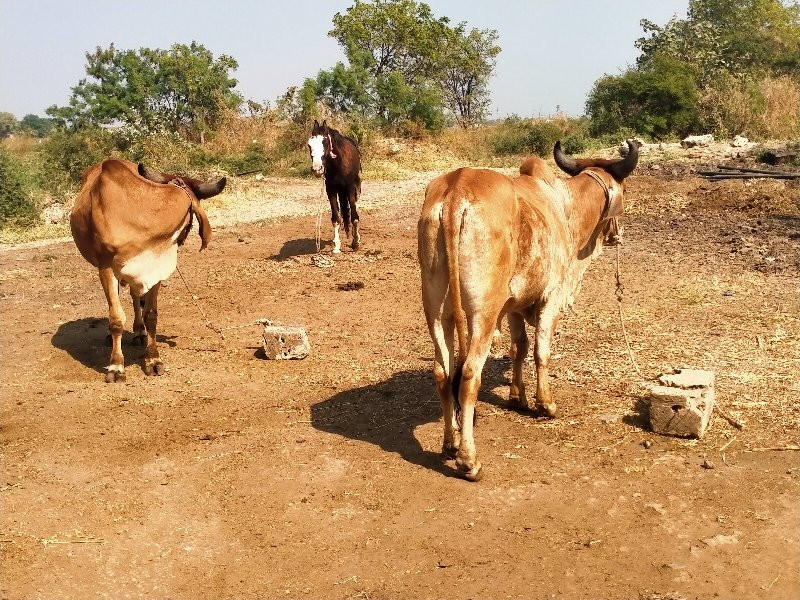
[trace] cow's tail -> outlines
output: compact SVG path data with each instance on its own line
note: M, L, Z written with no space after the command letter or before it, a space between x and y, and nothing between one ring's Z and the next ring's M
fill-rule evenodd
M458 341L458 352L456 364L451 381L452 391L457 415L460 415L461 409L459 398L459 392L463 369L467 351L467 325L461 299L459 256L460 237L464 214L467 207L467 202L456 200L452 197L445 205L442 216L449 281L450 293L453 305L453 313Z

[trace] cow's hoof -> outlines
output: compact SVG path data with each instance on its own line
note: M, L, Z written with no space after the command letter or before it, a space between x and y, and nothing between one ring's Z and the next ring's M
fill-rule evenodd
M456 458L458 450L458 445L449 445L446 443L444 443L442 449L442 453L446 460L451 460Z
M557 416L557 403L551 403L549 404L537 404L535 408L534 412L537 417L556 418Z
M478 463L472 468L467 470L463 469L459 465L459 471L462 477L468 481L475 482L480 481L483 476L482 466L480 462L476 462Z
M125 382L126 378L124 370L124 367L112 367L110 366L105 374L105 383L120 383Z
M163 364L160 360L158 360L151 362L146 362L145 367L145 374L149 376L160 376L165 372L165 368Z
M146 334L137 334L139 335L134 335L131 341L132 346L147 346L147 338Z

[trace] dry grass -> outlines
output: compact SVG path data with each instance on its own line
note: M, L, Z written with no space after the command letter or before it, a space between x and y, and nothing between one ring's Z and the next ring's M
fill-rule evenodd
M732 134L743 134L749 137L759 139L793 139L800 136L800 82L788 76L773 77L767 76L755 81L730 79L707 92L703 99L703 103L707 108L709 113L715 115L717 126Z

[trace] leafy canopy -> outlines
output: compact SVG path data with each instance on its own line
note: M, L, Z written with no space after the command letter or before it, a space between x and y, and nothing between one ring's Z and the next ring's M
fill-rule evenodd
M237 82L229 73L239 66L231 56L222 55L215 59L212 53L201 45L193 42L189 45L175 44L168 50L142 48L138 50L117 50L113 44L106 49L98 47L93 53L87 53L87 76L74 87L67 107L52 106L46 112L59 123L76 129L92 126L122 123L137 131L174 131L193 139L200 139L220 122L226 107L236 108L241 102L241 96L233 90Z
M494 30L467 30L464 22L453 28L447 17L436 17L428 5L410 0L356 0L351 7L333 17L333 28L329 33L343 48L349 64L339 63L331 69L320 71L316 78L306 80L299 95L304 119L314 112L316 103L321 102L330 112L374 117L384 126L394 127L410 121L418 123L430 131L444 127L446 110L463 125L474 124L484 117L489 104L488 80L494 72L495 58L500 51Z

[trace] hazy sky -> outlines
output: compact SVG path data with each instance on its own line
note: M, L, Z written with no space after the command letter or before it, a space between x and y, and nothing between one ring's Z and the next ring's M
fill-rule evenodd
M199 42L216 55L229 54L239 62L237 90L247 99L272 102L289 87L345 58L336 41L328 36L334 13L346 11L353 0L126 0L0 0L0 111L8 111L20 118L29 113L43 115L48 105L66 105L72 88L85 74L85 52L114 43L117 49L167 48L174 43ZM493 103L491 117L548 115L559 107L570 115L582 115L585 99L594 81L605 74L617 74L637 58L634 41L643 34L638 23L642 17L663 25L673 16L684 17L689 0L428 0L436 16L448 16L454 24L465 20L470 27L497 29L502 50L491 86Z

